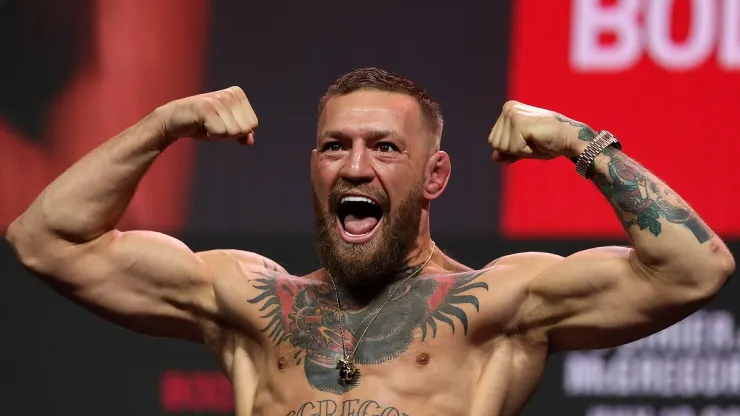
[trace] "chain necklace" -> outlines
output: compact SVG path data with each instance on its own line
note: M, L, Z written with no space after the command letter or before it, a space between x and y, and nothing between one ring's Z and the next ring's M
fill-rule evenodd
M362 333L355 346L352 352L348 355L345 343L343 315L338 292L336 284L331 274L327 272L332 282L336 296L337 306L339 310L340 324L340 333L342 345L343 357L338 360L336 369L338 369L340 378L346 383L351 382L355 377L357 370L353 362L355 354L367 331L374 322L388 302L392 299L398 289L407 282L411 278L419 274L431 259L437 246L432 241L432 250L427 260L410 275L402 280L401 284L394 289L388 299L383 304Z

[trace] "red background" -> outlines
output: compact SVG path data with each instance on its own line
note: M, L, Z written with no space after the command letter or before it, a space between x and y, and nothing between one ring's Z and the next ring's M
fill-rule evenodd
M41 145L28 140L0 117L0 230L4 228L22 212L50 182L73 163L107 139L134 123L153 109L168 101L200 92L205 64L205 49L208 14L208 4L199 0L159 0L154 3L94 0L89 3L92 22L92 47L85 50L84 59L68 84L52 103L45 118L44 141ZM194 149L191 142L181 141L169 149L151 169L143 181L121 224L121 228L149 228L167 231L177 231L185 220L187 199ZM163 25L177 5L181 7L178 11L179 26Z
M740 146L735 128L740 94L740 73L722 70L716 62L716 45L709 59L697 68L686 72L669 71L658 66L643 52L640 62L626 70L596 73L578 73L569 65L569 44L572 2L528 0L514 2L509 92L510 98L537 106L554 109L570 117L587 123L595 129L609 129L623 142L625 151L663 179L689 202L719 234L728 237L740 237L740 217L734 214L739 200L734 172ZM505 168L503 176L501 229L506 236L516 238L559 237L604 238L621 238L624 234L610 207L592 184L579 178L568 161L546 163L526 161ZM679 42L689 31L690 1L677 0L674 7L672 37ZM614 41L614 34L603 33L602 42ZM717 10L721 13L721 2L717 2Z

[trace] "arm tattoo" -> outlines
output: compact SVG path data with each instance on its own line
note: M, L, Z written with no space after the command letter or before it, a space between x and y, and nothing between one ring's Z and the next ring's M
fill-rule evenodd
M640 165L612 147L608 147L602 154L608 158L606 162L608 173L596 171L592 178L599 189L608 199L627 231L636 224L641 231L646 229L656 237L662 233L662 227L658 219L662 217L671 224L680 224L688 228L700 243L708 241L714 234L682 198Z
M580 140L590 142L595 138L596 134L588 125L570 119L561 115L555 115L555 117L558 121L569 124L575 127L579 127L581 129L579 132L578 137Z
M251 281L260 293L247 302L259 306L266 324L261 330L277 345L289 342L296 350L293 357L297 366L303 364L308 382L313 389L340 394L353 389L355 384L340 384L335 362L342 354L340 327L340 313L345 324L344 335L345 347L349 352L354 349L359 337L367 327L398 283L388 286L376 299L365 305L354 304L340 292L342 311L337 307L335 295L331 286L322 282L292 277L266 268L266 272ZM467 335L469 323L467 314L459 305L471 305L478 311L480 306L476 293L478 289L488 290L487 284L476 280L485 270L439 276L421 276L406 282L396 293L369 328L355 355L356 363L367 365L379 364L393 359L404 353L415 340L418 329L422 340L436 337L439 323L445 323L455 334L461 325L463 335Z

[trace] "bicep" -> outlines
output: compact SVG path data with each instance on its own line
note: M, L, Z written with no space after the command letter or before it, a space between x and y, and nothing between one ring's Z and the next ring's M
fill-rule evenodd
M64 248L50 284L63 294L101 317L126 328L145 334L201 341L202 337L200 327L201 321L215 315L216 309L211 280L206 263L183 243L163 234L147 231L132 231L126 232L112 231L85 245Z
M696 309L695 305L682 304L681 288L670 287L654 278L637 259L632 249L621 247L603 247L580 252L554 263L532 279L522 312L528 324L546 330L552 351L615 347L644 337L671 325Z

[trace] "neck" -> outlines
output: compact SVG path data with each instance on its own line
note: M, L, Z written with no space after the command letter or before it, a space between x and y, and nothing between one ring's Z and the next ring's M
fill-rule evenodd
M356 305L365 305L384 295L387 292L396 288L398 284L413 278L423 273L424 268L431 263L432 255L436 255L436 247L431 240L427 240L425 245L414 249L414 254L410 254L409 260L394 274L385 278L369 284L365 282L361 285L353 285L348 282L343 282L335 280L331 283L336 285L344 301ZM327 270L325 272L329 281L332 277Z
M434 249L435 245L431 238L430 232L428 211L425 209L422 214L418 235L413 247L407 255L405 264L409 265L413 268L425 263L429 259L429 264L434 263L438 263L444 256L440 250Z

